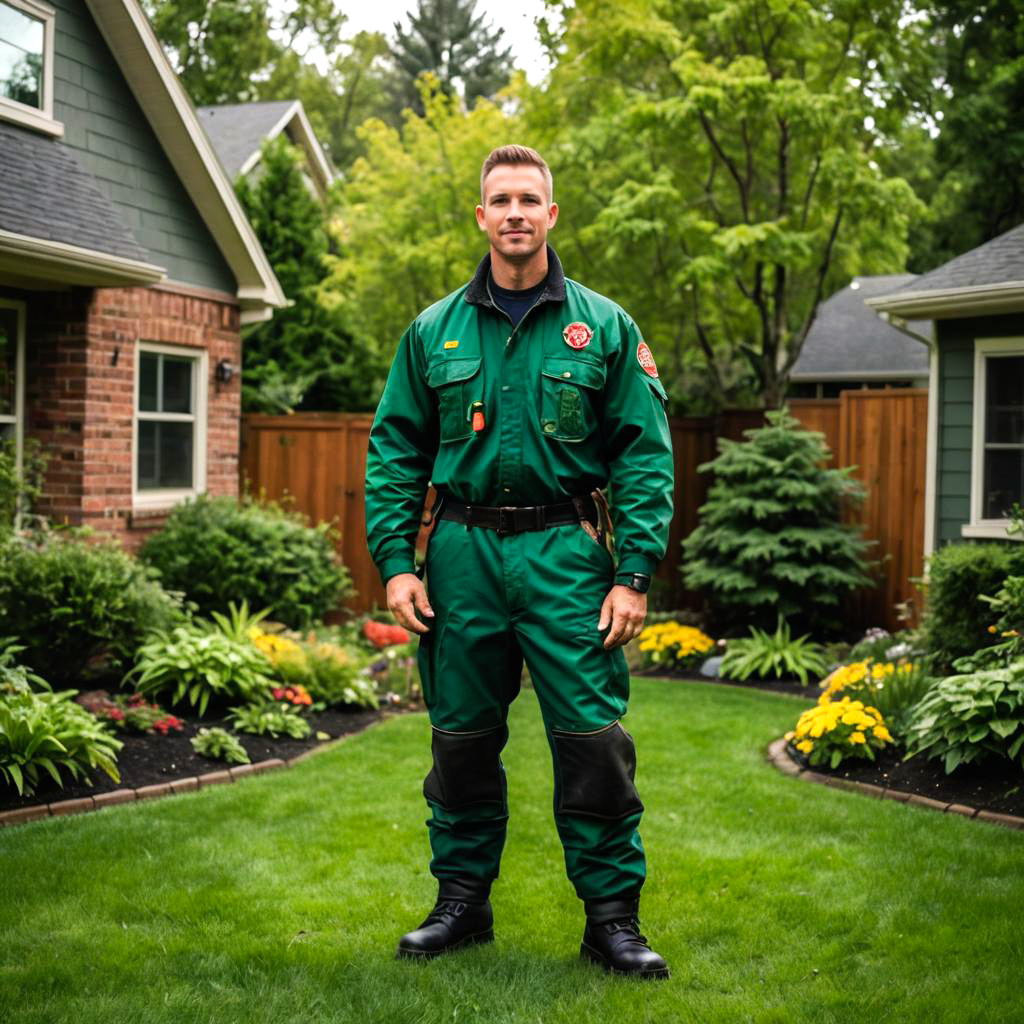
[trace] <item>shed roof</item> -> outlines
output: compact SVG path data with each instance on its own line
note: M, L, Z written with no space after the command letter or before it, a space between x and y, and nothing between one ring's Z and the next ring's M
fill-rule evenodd
M272 133L282 119L294 106L295 100L276 101L197 107L198 118L206 132L222 165L230 178L235 179L254 153L258 153L264 140Z
M822 302L800 355L790 375L796 381L821 380L883 379L924 376L928 371L928 352L926 347L884 321L865 304L865 298L890 293L914 280L914 274L855 277L851 283ZM929 321L915 321L909 325L916 332L926 334L930 331Z

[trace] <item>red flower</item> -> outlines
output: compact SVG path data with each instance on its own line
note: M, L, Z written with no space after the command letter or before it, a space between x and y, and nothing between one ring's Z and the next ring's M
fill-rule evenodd
M368 619L364 626L364 635L379 649L398 644L403 644L409 642L409 634L403 627L378 622Z

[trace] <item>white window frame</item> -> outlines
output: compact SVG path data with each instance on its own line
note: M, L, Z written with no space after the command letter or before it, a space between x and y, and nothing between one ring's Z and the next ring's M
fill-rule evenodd
M972 459L970 497L970 522L961 526L961 536L973 538L1019 539L1007 534L1006 529L1010 522L1008 518L982 519L982 495L984 476L985 426L987 359L1013 356L1024 357L1024 337L975 338L974 385L972 423Z
M133 379L132 452L132 511L154 511L172 508L176 504L205 492L207 463L207 417L209 378L209 356L206 349L173 345L139 339L136 344ZM141 420L193 422L193 486L189 488L159 488L138 490L138 425ZM194 398L194 410L192 414L139 412L139 384L142 353L161 354L187 358L193 361L192 391Z
M40 0L2 0L8 5L44 23L42 85L43 108L39 109L0 95L0 118L4 119L56 137L63 137L64 125L54 119L54 69L55 9Z
M14 414L0 414L0 423L14 425L16 468L20 476L23 470L24 436L25 348L26 320L27 304L23 301L9 299L0 297L0 309L12 309L16 312L17 326L15 365L15 403Z

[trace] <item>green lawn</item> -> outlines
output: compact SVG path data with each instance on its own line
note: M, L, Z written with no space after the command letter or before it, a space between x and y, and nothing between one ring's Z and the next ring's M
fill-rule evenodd
M528 691L515 703L507 762L513 815L502 878L494 888L497 943L423 964L393 960L397 935L417 924L432 901L420 783L428 767L428 725L421 714L390 720L293 768L207 791L0 830L0 1017L10 1024L297 1022L640 1022L993 1022L1022 1020L1021 965L1024 960L1024 834L783 777L763 759L766 744L792 726L804 703L789 697L704 684L638 680L628 721L640 751L639 788L648 808L643 829L651 873L641 906L644 929L674 969L671 981L657 984L610 978L577 960L582 913L567 883L550 815L550 767L535 700Z

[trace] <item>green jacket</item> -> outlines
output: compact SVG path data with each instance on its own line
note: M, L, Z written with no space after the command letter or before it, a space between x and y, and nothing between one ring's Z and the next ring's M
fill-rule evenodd
M667 398L650 353L632 319L615 303L564 276L557 255L548 247L549 272L545 292L516 327L491 300L487 286L491 257L486 255L470 283L421 312L402 337L370 432L365 501L368 547L383 580L415 569L414 548L429 482L472 505L532 505L553 503L609 485L620 576L652 572L665 553L672 510L673 458L665 405ZM474 412L483 412L483 430L474 430Z

